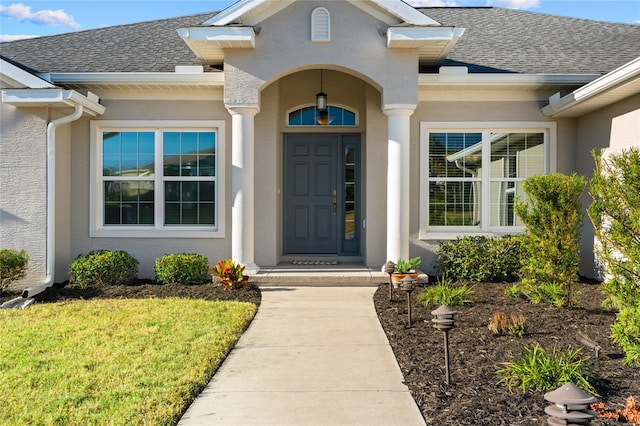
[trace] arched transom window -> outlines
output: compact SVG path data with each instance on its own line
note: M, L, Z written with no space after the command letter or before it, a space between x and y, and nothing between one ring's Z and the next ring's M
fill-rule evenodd
M289 112L288 117L288 126L357 126L357 114L353 111L341 107L329 105L326 111L321 112L316 110L316 106L308 106L295 109Z

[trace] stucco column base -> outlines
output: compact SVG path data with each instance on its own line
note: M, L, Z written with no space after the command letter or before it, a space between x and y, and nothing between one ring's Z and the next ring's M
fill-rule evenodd
M410 118L417 105L385 105L383 110L388 118L388 157L387 180L387 242L386 259L395 262L400 258L409 259L409 237L410 203L409 197L410 181Z
M255 238L254 225L255 208L254 195L255 188L254 175L254 117L259 111L258 105L226 105L232 116L232 170L231 174L232 204L232 231L231 236L232 260L244 266L246 274L257 274L259 268L254 261L254 242Z

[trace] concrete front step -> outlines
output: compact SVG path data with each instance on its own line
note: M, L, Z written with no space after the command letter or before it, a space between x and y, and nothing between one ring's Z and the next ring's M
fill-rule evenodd
M328 286L337 285L360 286L377 286L388 282L389 278L388 274L381 272L379 267L375 269L360 265L348 264L326 265L300 265L289 263L282 263L274 267L262 267L258 274L249 276L249 282L260 285L299 285ZM419 281L424 282L429 278L422 273L419 277Z

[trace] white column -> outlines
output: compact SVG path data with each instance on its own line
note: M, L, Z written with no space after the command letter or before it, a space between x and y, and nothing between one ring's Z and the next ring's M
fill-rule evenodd
M232 202L232 231L231 236L232 260L245 266L245 274L255 274L260 270L254 261L254 217L255 211L254 198L254 117L259 111L258 105L226 106L232 116L232 167L231 180Z
M388 105L383 109L388 118L388 148L387 183L387 248L386 259L395 262L400 258L409 259L409 232L410 210L409 190L410 184L410 117L414 111L416 105Z

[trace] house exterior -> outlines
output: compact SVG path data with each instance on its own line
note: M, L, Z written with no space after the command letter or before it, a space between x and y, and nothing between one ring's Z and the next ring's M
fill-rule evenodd
M438 242L464 235L506 235L524 231L512 207L526 177L544 172L592 174L591 150L640 146L640 26L591 21L496 8L416 8L394 0L241 0L221 12L119 26L1 44L2 115L0 141L0 246L27 250L31 258L29 274L18 286L43 286L66 280L70 262L79 254L101 248L126 250L140 260L140 277L152 277L154 259L168 253L193 252L206 255L211 262L229 257L247 266L249 273L299 257L320 256L379 268L386 260L422 256L425 271L432 269ZM583 232L581 274L594 276L593 231L586 217Z

